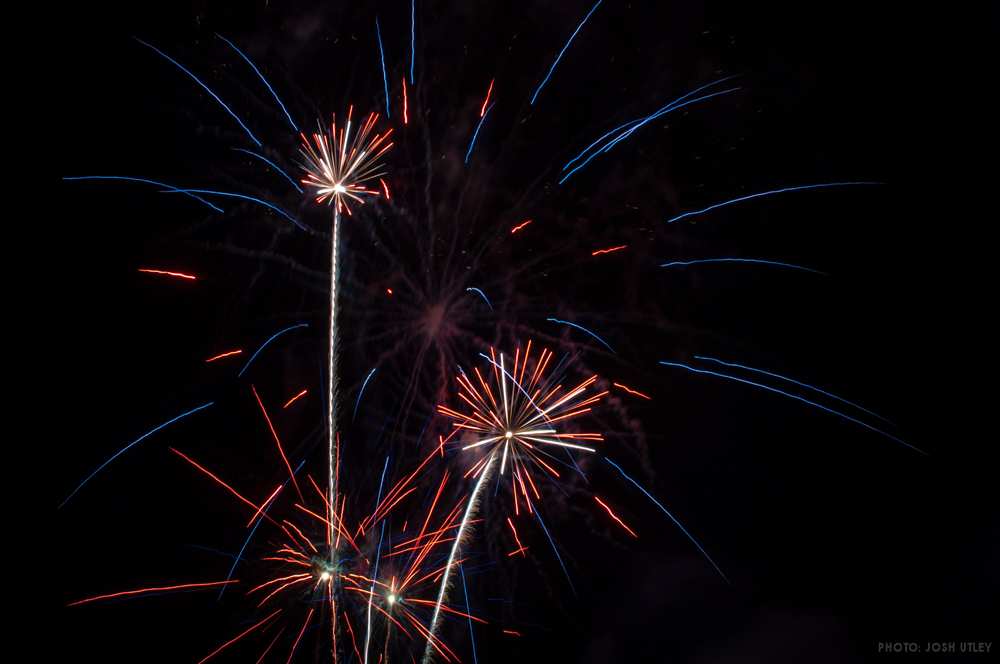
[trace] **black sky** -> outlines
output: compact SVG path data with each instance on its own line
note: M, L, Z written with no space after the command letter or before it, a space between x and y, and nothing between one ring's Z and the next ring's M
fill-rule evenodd
M374 336L405 314L383 296L431 263L405 238L395 246L366 225L418 229L431 213L463 248L487 247L465 277L446 276L429 291L489 282L502 303L496 325L465 303L454 305L458 360L471 366L473 339L508 343L535 330L564 339L544 318L561 313L591 322L619 348L622 358L583 352L580 365L655 394L651 405L625 401L606 417L610 445L704 542L733 582L728 586L656 509L609 473L594 468L593 489L610 496L637 526L639 542L628 542L571 493L551 517L577 589L574 596L541 539L535 563L487 568L471 586L482 613L525 634L521 640L477 632L481 662L824 662L878 659L879 641L996 640L996 431L978 428L991 388L977 386L971 369L990 355L990 330L971 323L970 311L990 306L974 264L984 247L976 237L995 211L968 209L965 150L975 150L981 105L970 96L982 58L972 29L983 21L947 6L934 16L875 4L652 3L605 1L571 46L534 107L526 100L590 3L426 3L418 1L415 114L389 159L405 218L385 209L346 231L347 335L357 339L342 366L351 396L377 355ZM226 466L243 487L272 482L268 440L233 376L208 370L200 360L234 345L250 346L289 323L310 322L254 379L274 404L301 385L320 392L323 339L325 247L251 208L209 218L154 188L55 181L60 175L124 174L266 194L318 229L326 218L230 150L248 146L238 127L189 79L131 38L152 42L203 76L277 153L291 155L295 142L251 71L213 35L219 31L248 51L303 126L352 102L365 110L384 107L374 22L380 18L396 115L400 80L409 70L409 3L272 2L247 7L175 2L70 9L47 77L59 116L60 153L42 225L68 270L56 301L63 358L48 441L39 451L50 473L40 501L55 506L101 459L155 424L221 393L222 413L189 422L126 457L64 509L44 513L73 572L52 579L52 637L37 644L40 661L196 661L245 623L240 597L190 594L68 609L62 605L79 597L170 580L215 578L240 540L242 517L166 451L171 444ZM402 413L401 385L417 354L408 346L386 361L357 421L348 426L362 497L390 452L400 472L421 458L413 446L437 395L427 390ZM711 354L802 378L860 402L895 421L899 435L929 456L781 397L656 366L658 359L686 359ZM562 186L556 185L559 166L606 129L717 77L739 74L740 91L654 126ZM843 180L879 180L880 187L788 195L715 215L681 230L662 220L729 197L791 184ZM759 256L809 265L833 276L716 268L665 276L659 262L710 255ZM320 460L322 408L315 400L283 425L296 454ZM210 275L197 288L143 278L135 269L155 262ZM461 163L487 86L496 77L496 105L467 168ZM529 216L537 219L525 244L513 245L498 232ZM627 256L595 263L587 252L621 243L631 247ZM453 628L450 639L470 662L467 632ZM256 645L218 661L253 661ZM422 179L433 170L434 196L423 199ZM296 661L322 661L311 644ZM369 249L380 241L392 260Z

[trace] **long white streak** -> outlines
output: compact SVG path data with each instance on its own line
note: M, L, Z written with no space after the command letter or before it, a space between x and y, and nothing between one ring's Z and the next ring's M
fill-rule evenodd
M495 436L495 437L484 439L475 443L465 446L462 449L463 451L498 441L504 438L504 436Z
M328 478L330 523L334 521L337 488L335 484L336 478L336 416L335 407L337 383L337 305L339 258L338 253L340 222L340 212L335 205L331 246L328 344L328 383L327 406L328 441ZM333 550L331 548L331 562L335 563Z
M328 366L327 422L328 428L328 522L334 523L338 494L337 480L338 452L336 441L336 415L335 406L337 387L337 305L339 261L338 249L341 217L338 206L334 206L333 230L331 244L329 322L328 351L329 349ZM330 591L332 599L336 597L337 579L337 552L332 539L329 553L331 574L335 577ZM331 613L331 628L335 638L337 627L336 612Z
M560 447L580 450L590 452L595 452L595 448L592 448L574 444L566 443L560 441L548 440L539 438L529 437L526 436L527 439L536 442Z
M492 465L495 460L495 452L491 452L487 462L474 488L455 538L441 582L437 600L429 627L427 644L421 664L428 664L431 659L433 650L432 639L436 637L440 614L440 610L446 595L451 572L457 552L462 541L465 529L477 512L479 495L490 474Z

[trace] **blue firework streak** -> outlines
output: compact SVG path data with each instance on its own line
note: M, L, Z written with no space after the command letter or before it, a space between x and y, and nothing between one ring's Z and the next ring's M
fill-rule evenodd
M533 106L542 88L546 85L559 62L577 35L591 16L601 4L602 0L598 0L588 12L571 35L553 62L542 81L537 85L530 102Z
M259 148L262 144L237 114L210 88L193 73L174 59L153 45L140 39L136 38L136 41L149 48L174 65L186 74L211 96L239 125L247 135Z
M805 398L774 387L735 376L705 369L701 369L677 362L665 361L659 361L660 365L671 367L680 368L693 373L712 376L736 382L781 395L834 415L886 437L900 444L921 454L926 455L927 453L892 434L862 421L857 418Z
M253 61L240 49L235 44L225 37L217 33L216 36L228 45L250 66L267 88L272 95L286 117L290 125L295 132L300 131L296 123L295 123L287 109L277 93Z
M193 414L213 406L215 403L210 401L185 412L155 427L116 452L79 483L59 506L61 508L71 499L92 479L112 462L133 447L154 434L179 421Z
M698 259L686 261L673 261L661 264L660 268L683 267L704 264L726 263L749 264L756 264L774 266L809 272L820 275L829 276L827 273L811 268L784 262L761 259L727 257L729 258L720 258Z
M717 203L701 209L685 212L668 219L666 223L672 223L687 218L704 214L713 210L749 200L783 193L816 189L839 187L874 185L879 185L884 183L868 181L855 181L851 182L836 182L805 185L785 187L742 196Z

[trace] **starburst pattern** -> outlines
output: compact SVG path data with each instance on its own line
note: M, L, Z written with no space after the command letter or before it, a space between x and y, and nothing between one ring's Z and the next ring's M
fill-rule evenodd
M491 347L489 356L483 355L490 363L485 376L475 367L471 376L463 371L457 376L459 398L466 409L459 411L440 404L437 411L453 420L453 435L460 432L471 434L474 439L470 442L467 435L459 444L463 452L485 452L467 473L475 477L495 454L500 460L499 475L506 476L510 468L511 487L515 500L515 510L519 512L518 492L532 511L532 496L539 500L541 496L532 477L533 471L541 471L556 479L560 475L550 462L563 463L553 455L558 452L595 452L595 448L587 444L603 441L602 433L569 431L564 428L566 422L589 412L608 392L589 393L599 379L595 374L566 391L556 375L546 375L554 353L544 347L536 359L532 357L532 345L530 340L524 350L517 348L512 361Z
M338 128L335 114L328 133L321 129L312 135L312 143L304 133L300 134L302 145L300 152L304 160L302 166L308 173L300 182L312 189L317 203L327 203L336 207L337 211L351 213L348 200L361 204L365 203L365 197L378 196L384 192L388 198L388 188L383 179L380 187L370 187L365 184L380 178L385 173L379 160L394 144L388 140L392 133L391 128L384 132L373 132L379 117L378 113L370 113L357 132L352 135L353 106L349 109L344 127Z

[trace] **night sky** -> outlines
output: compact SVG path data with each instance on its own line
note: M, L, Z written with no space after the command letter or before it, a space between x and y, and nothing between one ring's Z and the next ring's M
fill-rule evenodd
M298 179L298 139L260 79L215 33L239 45L267 77L299 126L310 131L332 113L386 111L375 23L381 27L396 144L385 160L394 200L366 205L345 221L340 367L346 496L360 513L370 509L386 455L395 479L413 469L450 425L433 408L454 398L456 367L482 366L478 353L534 340L568 359L567 381L596 374L649 393L649 403L616 390L582 427L604 431L603 453L621 463L701 541L732 582L727 584L669 519L597 457L579 459L582 472L546 485L543 513L572 579L572 589L537 523L522 521L529 557L510 559L504 494L485 506L466 567L472 612L491 622L475 634L479 662L832 662L879 659L879 641L994 641L997 621L996 434L976 424L996 388L976 388L974 374L990 330L969 321L990 301L969 265L983 248L975 236L996 212L970 212L952 195L981 105L960 95L983 58L958 29L979 17L915 15L856 1L832 5L695 2L648 3L605 0L577 36L532 106L530 97L591 2L417 2L414 86L407 80L409 123L402 125L402 80L410 71L410 4L278 1L268 3L160 2L66 10L49 85L59 115L56 177L125 174L185 186L249 193L282 207L313 231L306 234L261 206L212 198L227 211L216 215L184 196L142 184L56 181L41 204L66 275L59 287L55 342L65 351L48 426L62 431L55 446L35 445L51 472L41 486L60 561L73 569L48 581L54 619L34 661L195 662L261 617L239 591L182 593L66 608L75 599L119 590L224 577L247 532L245 509L167 450L183 449L256 498L286 477L249 387L255 386L272 411L291 458L318 478L325 473L324 387L330 214L238 148L258 150L229 115L181 71L132 38L152 43L188 67L226 101L263 143L262 151ZM870 421L928 454L779 395L657 364L660 359L693 364L695 354L716 357L794 377L862 404L895 423ZM560 186L561 166L605 131L730 74L736 90L652 122ZM688 223L666 224L669 217L738 196L792 185L872 180L883 184L784 194L714 211ZM98 463L157 424L210 399L217 405L138 444L56 512L57 506ZM764 266L709 265L664 271L660 263L708 257L756 257L808 266L829 276ZM328 635L309 630L293 661L329 661ZM276 331L302 321L310 325L277 340L242 378L235 376L249 353ZM465 662L473 661L467 624L447 621L442 635ZM218 662L255 661L273 634L234 645ZM640 536L633 541L593 505L592 493L605 497ZM269 536L252 542L236 577L254 578ZM583 323L612 345L614 353L579 332L546 320L551 317ZM299 618L294 618L266 661L285 661ZM494 105L464 163L491 79ZM196 283L139 273L144 266L198 274ZM429 501L436 475L415 493L414 514ZM456 451L440 466L460 475L469 465ZM235 347L243 358L205 364L204 359ZM378 369L352 418L357 391L373 366ZM392 662L423 650L403 643L392 648ZM308 395L286 411L280 405L304 387ZM620 244L627 249L598 257L591 252ZM489 309L468 287L489 295Z

